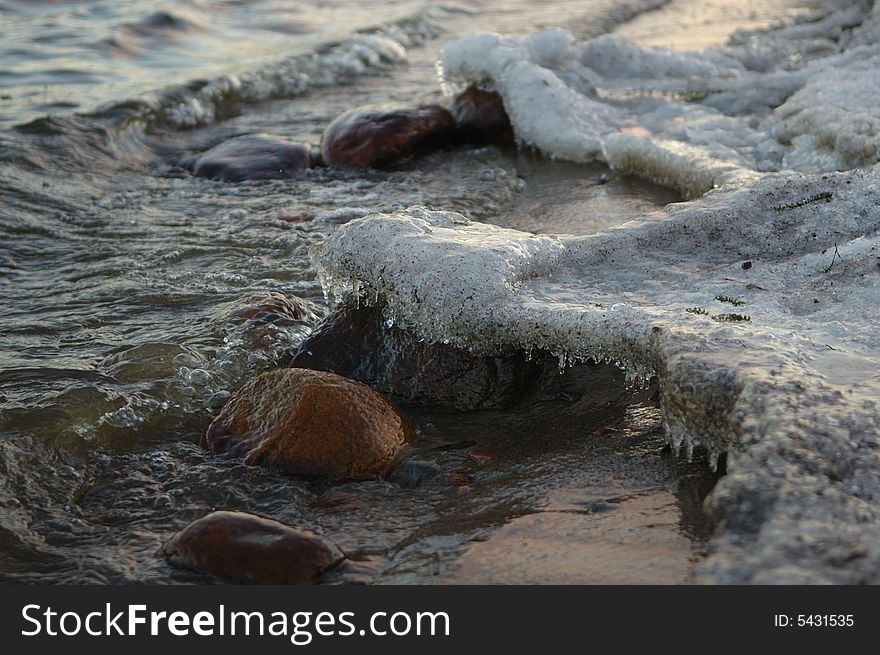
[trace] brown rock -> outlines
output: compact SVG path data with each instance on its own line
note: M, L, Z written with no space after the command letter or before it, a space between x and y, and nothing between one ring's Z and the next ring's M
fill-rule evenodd
M449 485L457 487L465 487L473 483L473 477L467 474L458 472L454 472L446 475L446 480Z
M192 523L169 539L162 547L162 554L173 564L184 568L207 572L238 582L254 584L303 584L312 582L316 577L334 567L344 559L344 555L334 543L308 530L287 525L277 521L242 512L216 511Z
M290 178L313 166L313 156L310 146L290 141L284 138L261 134L256 134L233 138L201 154L186 158L181 162L181 166L188 169L196 176L224 182L238 182L248 180L284 179Z
M295 296L291 297L279 292L267 292L250 296L245 302L243 307L233 313L231 317L234 322L256 321L261 322L269 322L279 319L291 319L296 321L311 322L317 318L305 301Z
M543 366L537 361L529 362L521 352L507 358L479 356L448 345L425 343L406 330L386 327L380 308L344 306L339 308L316 327L294 356L292 366L331 371L365 383L380 392L394 396L405 403L453 406L460 409L480 409L509 407L519 401L538 376Z
M514 132L501 97L498 93L481 90L472 85L454 99L451 112L458 132L457 136L461 142L481 145L493 143L503 144L514 143Z
M395 405L363 384L327 372L291 368L267 372L252 380L233 395L206 431L206 444L211 451L233 457L244 457L247 463L265 465L291 474L303 476L325 476L338 479L372 479L381 477L390 471L412 430L409 422Z
M449 143L453 134L453 120L448 110L439 106L410 107L403 105L389 103L355 108L340 115L327 127L323 135L321 149L323 160L327 165L360 168L389 166L406 160L428 149Z

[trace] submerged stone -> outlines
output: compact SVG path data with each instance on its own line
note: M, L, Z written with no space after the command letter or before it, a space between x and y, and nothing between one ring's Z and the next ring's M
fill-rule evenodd
M203 153L186 158L181 162L181 166L189 170L196 176L223 182L238 182L252 180L285 179L290 178L313 166L313 155L309 145L293 142L282 137L258 134L234 138L220 144Z
M394 470L389 479L404 488L413 488L436 477L440 473L440 469L438 465L432 462L414 459L410 459L403 462Z
M394 404L365 385L328 372L291 368L267 372L252 380L233 395L206 432L206 444L211 451L235 458L242 457L248 464L263 465L291 474L309 477L324 476L336 479L373 479L382 477L390 471L412 430L410 423Z
M316 507L327 509L331 508L336 510L345 511L356 509L362 509L367 507L366 503L354 493L335 489L331 489L320 496L313 504Z
M326 129L322 137L321 154L326 165L358 168L381 167L400 163L433 147L441 146L450 142L453 132L453 121L450 112L442 107L434 105L415 107L390 103L355 108L340 115Z
M331 371L362 382L381 392L395 396L408 403L454 406L460 409L508 408L520 400L543 369L539 362L530 362L520 353L507 358L474 355L465 350L441 344L431 344L404 330L386 326L381 309L343 305L318 325L293 358L292 366Z
M344 555L333 542L308 530L247 513L230 511L216 511L191 523L173 536L162 547L162 554L175 566L210 573L237 582L255 584L308 584L343 561Z
M295 296L288 296L279 292L266 292L250 296L245 302L244 306L232 313L231 318L234 322L244 322L248 321L266 323L281 319L288 319L307 322L316 320L316 316L309 307L307 302Z
M496 92L485 91L471 85L454 99L451 111L460 141L473 144L508 144L514 142L514 132L500 95Z

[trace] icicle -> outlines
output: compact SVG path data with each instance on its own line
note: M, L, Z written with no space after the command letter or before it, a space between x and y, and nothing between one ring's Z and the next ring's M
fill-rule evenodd
M719 457L719 452L713 449L709 454L709 465L712 472L717 472Z

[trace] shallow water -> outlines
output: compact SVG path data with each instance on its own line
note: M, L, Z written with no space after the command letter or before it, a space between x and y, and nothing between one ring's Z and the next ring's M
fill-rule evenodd
M654 3L564 2L552 16L529 3L364 3L320 2L282 11L275 1L235 2L137 3L137 11L111 2L0 3L0 86L0 507L0 578L20 582L171 582L203 579L171 568L155 556L158 545L174 531L213 508L239 508L314 527L339 542L356 559L338 579L386 582L456 581L504 548L512 530L561 534L555 541L579 544L557 571L525 575L527 566L513 558L507 573L487 573L486 581L605 581L595 568L574 568L593 543L609 562L603 574L628 583L651 534L663 532L668 573L647 581L684 581L709 532L699 507L714 479L702 461L690 465L665 452L657 408L642 394L625 390L622 372L583 366L551 379L524 405L509 413L416 411L421 437L412 456L438 464L439 476L410 489L394 481L338 485L328 501L328 488L212 457L198 445L203 429L231 391L295 350L315 321L243 321L235 315L255 293L279 291L306 299L318 317L328 308L307 253L340 223L373 210L389 211L417 204L465 212L472 218L534 232L591 233L680 199L673 191L593 165L561 164L495 147L438 151L393 172L310 170L294 181L222 184L192 177L176 165L182 157L243 133L269 132L316 144L326 123L351 105L388 100L443 100L435 66L441 42L481 28L520 32L559 22L581 35L598 35ZM609 516L636 535L633 544L608 551L614 528L593 522L589 503L610 504ZM356 30L368 30L371 40L348 38ZM406 48L405 63L387 40ZM597 387L614 391L593 399Z
M809 16L815 4L801 0L757 0L746 3L729 2L725 0L673 0L655 11L645 12L623 26L616 32L621 36L635 40L644 45L675 50L700 50L711 47L724 45L731 36L732 27L744 33L779 26L799 17Z

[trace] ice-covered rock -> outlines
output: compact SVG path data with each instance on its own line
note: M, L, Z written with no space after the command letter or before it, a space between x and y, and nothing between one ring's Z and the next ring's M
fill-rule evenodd
M880 556L880 407L880 339L876 330L880 311L880 176L875 170L814 176L772 175L741 189L711 192L699 201L677 205L604 233L585 237L537 236L471 222L455 214L414 209L402 214L369 216L341 227L314 255L327 288L384 304L387 318L427 339L491 354L510 348L546 349L571 359L611 360L643 376L654 372L661 378L662 408L670 442L676 449L703 444L713 457L727 451L729 472L713 495L713 511L722 518L718 539L732 542L703 565L705 577L725 581L744 581L772 575L775 566L803 560L811 580L852 581L875 577ZM803 520L823 535L825 551L798 542ZM861 563L836 571L828 557L865 551ZM749 540L735 541L745 530L754 535ZM762 531L766 521L776 526L771 533Z

